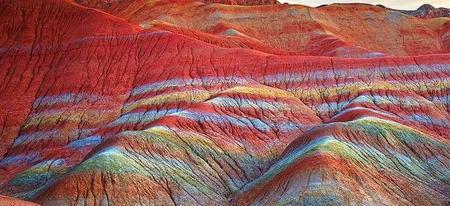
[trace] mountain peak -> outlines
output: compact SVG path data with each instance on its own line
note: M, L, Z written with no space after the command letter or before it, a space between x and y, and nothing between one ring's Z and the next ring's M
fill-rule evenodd
M420 18L426 19L442 17L449 17L450 15L450 9L446 8L437 8L429 4L424 4L415 10L401 10L389 8L379 4L375 6L377 6L382 8L386 8L393 11L397 11L402 13Z
M431 10L435 9L435 7L429 4L424 4L417 9L418 10Z

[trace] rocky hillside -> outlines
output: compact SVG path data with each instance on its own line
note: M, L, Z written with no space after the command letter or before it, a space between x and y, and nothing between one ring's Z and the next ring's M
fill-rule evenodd
M446 8L436 8L429 4L424 4L416 10L395 10L391 9L391 10L396 11L398 11L408 15L411 15L420 18L427 18L450 17L450 9Z
M432 18L419 18L386 8L361 4L335 4L314 8L298 5L279 4L273 1L161 1L48 0L44 1L16 0L0 0L0 127L0 205L207 205L449 205L450 127L450 21L448 17Z

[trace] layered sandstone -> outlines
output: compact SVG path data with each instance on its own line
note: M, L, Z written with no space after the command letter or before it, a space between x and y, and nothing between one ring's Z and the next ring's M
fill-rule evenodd
M275 204L326 205L447 205L450 199L448 177L450 163L449 130L450 22L448 18L422 19L376 6L336 4L317 8L279 4L261 5L230 5L197 1L21 1L4 1L0 2L1 35L0 40L0 129L0 194L45 205L271 205ZM1 201L22 201L1 197Z

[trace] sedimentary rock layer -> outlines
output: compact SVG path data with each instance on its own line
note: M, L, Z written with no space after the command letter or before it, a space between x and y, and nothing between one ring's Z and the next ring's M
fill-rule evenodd
M50 0L46 1L0 1L2 36L0 40L0 123L1 127L0 194L47 205L150 205L258 205L289 204L424 205L446 205L449 201L449 127L450 55L448 51L449 18L426 20L408 16L381 8L362 5L339 5L317 8L284 5L238 6L186 1L176 3L167 1L135 2L128 5L116 5L108 10L79 2ZM367 29L366 24L374 23L380 27L354 34L344 30L341 39L352 38L352 45L359 45L354 58L334 52L336 48L311 36L350 24L345 18L356 19L355 27ZM306 28L283 15L302 15L309 12L309 18L319 18L320 22ZM292 26L275 35L275 24L265 25L272 19L282 19L282 26ZM400 28L390 22L383 24L378 19L392 17L399 21ZM290 44L300 36L311 38L308 43ZM383 41L374 36L377 32L387 32ZM377 58L361 58L365 55L377 51ZM337 17L337 9L344 9L342 19ZM309 45L315 52L300 52ZM224 33L230 32L239 37L227 37ZM389 37L405 38L402 43ZM298 17L299 21L314 22ZM281 37L290 32L290 37Z

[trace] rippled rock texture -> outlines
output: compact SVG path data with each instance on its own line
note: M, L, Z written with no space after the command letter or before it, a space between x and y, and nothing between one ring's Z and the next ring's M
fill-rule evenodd
M282 4L272 1L186 1L0 0L0 194L0 204L9 205L204 205L448 205L450 200L449 92L450 88L450 21L447 17L419 18L382 7L358 4L334 4L317 8Z

